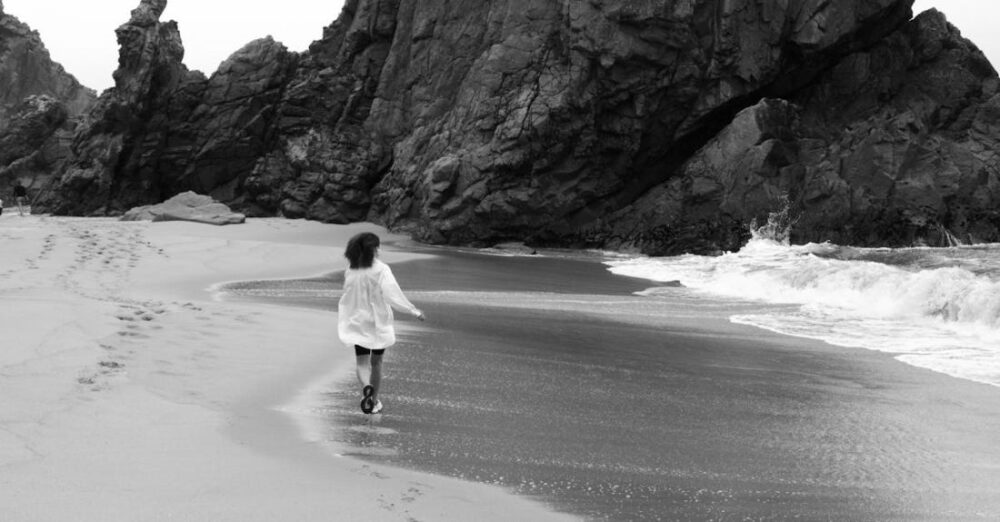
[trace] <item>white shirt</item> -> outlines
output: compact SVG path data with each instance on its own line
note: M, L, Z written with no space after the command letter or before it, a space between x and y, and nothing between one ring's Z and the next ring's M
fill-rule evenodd
M370 349L382 349L395 344L392 307L418 316L421 312L405 297L388 265L376 259L371 268L353 269L348 268L345 273L344 292L338 304L338 333L341 341L349 346L358 345Z

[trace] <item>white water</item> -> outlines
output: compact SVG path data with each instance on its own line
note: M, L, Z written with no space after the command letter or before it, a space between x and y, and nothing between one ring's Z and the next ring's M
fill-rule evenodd
M783 306L763 306L760 314L731 316L732 321L791 335L819 339L836 345L889 352L905 363L973 381L1000 386L1000 245L942 248L874 249L847 248L829 244L789 245L757 235L738 252L715 257L689 255L663 258L638 258L606 262L614 273L660 282L677 281L695 293L711 298L738 299ZM654 287L642 293L653 298L659 290Z

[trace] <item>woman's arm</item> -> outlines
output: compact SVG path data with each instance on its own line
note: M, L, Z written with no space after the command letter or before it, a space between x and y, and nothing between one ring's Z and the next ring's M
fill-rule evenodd
M406 297L399 286L390 268L387 265L386 268L382 273L380 280L380 285L383 295L389 304L398 310L410 313L419 319L423 320L424 316L423 312L413 305Z

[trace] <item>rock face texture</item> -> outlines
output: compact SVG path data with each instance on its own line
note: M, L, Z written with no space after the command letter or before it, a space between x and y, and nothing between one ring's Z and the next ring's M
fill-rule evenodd
M75 156L48 204L58 212L116 214L135 204L156 202L186 189L209 194L252 215L280 215L334 222L374 220L432 242L485 244L514 240L530 243L636 249L651 253L737 249L748 236L747 225L787 206L794 219L792 240L867 245L937 243L947 234L980 241L1000 241L1000 183L996 163L1000 117L997 74L979 51L934 11L911 20L911 0L628 0L535 1L347 0L342 14L305 53L291 53L270 38L252 42L235 54L210 78L185 70L176 24L158 21L166 0L144 0L118 32L121 54L115 87L104 94L74 143Z
M114 200L116 208L124 209L139 205L157 203L166 199L161 190L162 178L155 168L161 161L169 165L169 153L163 150L162 127L165 119L177 112L187 115L184 95L191 89L198 90L204 82L200 75L189 73L182 63L183 48L175 23L159 23L159 17L166 5L165 0L142 3L132 11L130 21L115 30L120 48L119 66L114 74L115 86L102 94L89 116L89 122L75 137L72 148L75 159L67 168L53 194L56 212L84 214L103 213L108 202ZM150 146L163 153L138 165Z
M27 98L12 110L6 121L6 125L0 131L0 187L6 188L16 179L30 189L46 186L51 182L52 172L58 171L70 155L68 145L72 139L72 124L69 120L66 105L47 95L34 95Z
M240 213L232 212L229 207L212 199L208 196L200 195L190 191L177 195L160 204L133 208L124 214L120 219L124 221L141 221L146 220L155 222L168 221L188 221L200 223L217 225L240 224L245 223L245 216Z
M269 38L252 42L229 58L210 79L182 65L184 51L176 22L160 23L159 18L166 5L166 0L143 0L116 33L120 47L119 69L114 74L115 86L102 94L90 116L90 124L77 135L72 147L77 160L64 171L60 184L46 204L57 212L76 214L114 214L136 205L154 204L182 191L192 190L239 204L243 199L243 183L265 152L274 147L277 106L297 57Z
M609 247L635 246L644 251L670 253L738 244L746 233L744 224L787 205L793 215L792 242L829 241L842 244L947 246L956 238L963 242L998 241L1000 225L1000 146L997 75L982 54L936 13L928 11L868 49L853 53L785 100L766 99L738 114L731 123L683 165L678 175L643 195L634 204L603 219Z
M93 91L82 86L58 64L52 61L38 34L16 18L5 13L0 2L0 188L4 193L14 179L20 180L33 194L50 184L52 176L63 169L65 161L70 155L68 147L78 120L92 105L97 96Z
M38 34L15 17L5 13L0 2L0 128L9 116L11 110L28 97L34 95L47 95L65 104L68 114L75 117L87 111L97 96L93 91L81 85L58 64L52 61Z

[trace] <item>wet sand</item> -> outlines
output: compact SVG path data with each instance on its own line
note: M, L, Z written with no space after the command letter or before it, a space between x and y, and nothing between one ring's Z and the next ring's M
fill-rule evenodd
M250 219L244 225L220 227L180 222L122 222L109 218L72 218L0 215L0 329L4 341L0 355L0 520L7 522L84 520L89 521L253 521L374 520L379 521L448 520L567 520L572 518L496 487L349 458L331 458L321 443L303 437L294 419L279 408L296 398L301 387L336 368L348 368L354 356L329 349L337 327L327 311L214 300L205 287L223 281L295 277L327 271L351 236L365 229L392 238L384 229L368 224L338 226L300 220ZM391 264L417 255L397 251L385 257Z
M966 520L1000 519L1000 389L956 379L905 365L884 354L782 336L727 322L727 315L747 312L753 305L694 300L681 289L671 296L643 297L631 294L652 284L609 274L596 260L487 256L429 249L438 259L392 264L395 274L414 302L429 314L428 324L403 323L400 344L387 354L382 416L367 417L356 412L356 391L349 375L323 399L323 414L335 428L328 435L361 458L504 486L590 519L636 520L645 519ZM267 283L244 286L244 292L291 304L331 309L339 285L335 277L296 283Z

